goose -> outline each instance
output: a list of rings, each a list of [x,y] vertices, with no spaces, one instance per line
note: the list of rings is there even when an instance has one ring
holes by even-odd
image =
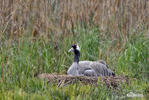
[[[78,45],[74,44],[73,43],[72,48],[67,52],[74,52],[74,60],[72,64],[67,71],[68,76],[69,75],[76,76],[115,76],[115,73],[109,69],[105,61],[101,60],[97,61],[79,61],[80,55],[80,47]]]

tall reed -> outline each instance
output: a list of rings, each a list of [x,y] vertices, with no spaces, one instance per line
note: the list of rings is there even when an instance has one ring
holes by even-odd
[[[18,38],[23,36],[27,37],[36,36],[50,37],[51,35],[55,37],[56,38],[60,35],[66,36],[68,34],[78,34],[74,31],[78,25],[80,25],[84,27],[92,26],[96,26],[104,32],[113,38],[123,37],[128,36],[130,35],[132,30],[136,28],[139,33],[140,27],[141,25],[145,25],[146,29],[148,29],[149,15],[149,1],[147,0],[115,0],[111,1],[107,0],[56,0],[18,0],[0,0],[0,38],[4,37],[8,39],[18,39]]]

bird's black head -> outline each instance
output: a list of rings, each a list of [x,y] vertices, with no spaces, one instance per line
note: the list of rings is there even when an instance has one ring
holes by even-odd
[[[73,44],[71,49],[68,51],[70,52],[74,51],[72,52],[76,51],[80,52],[80,47],[78,46],[79,45]]]
[[[77,45],[75,44],[73,44],[72,47],[75,51],[77,47]]]
[[[69,52],[74,52],[74,57],[75,55],[74,60],[74,62],[78,62],[77,63],[79,62],[80,52],[80,47],[78,45],[74,44],[73,43],[71,50],[70,48]]]

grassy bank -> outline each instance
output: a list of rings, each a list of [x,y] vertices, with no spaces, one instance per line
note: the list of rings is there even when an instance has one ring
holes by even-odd
[[[120,97],[125,95],[130,92],[149,94],[147,93],[149,87],[146,74],[148,74],[148,67],[149,61],[148,62],[149,53],[148,55],[149,46],[148,48],[149,43],[148,38],[144,37],[143,33],[137,35],[133,35],[132,37],[127,39],[122,45],[118,44],[123,40],[117,39],[119,40],[114,40],[109,37],[105,37],[99,29],[93,28],[88,29],[80,28],[81,29],[76,29],[77,33],[78,33],[75,38],[71,35],[66,36],[62,43],[61,36],[59,41],[58,39],[56,44],[54,40],[48,41],[41,39],[34,40],[26,38],[21,38],[17,41],[13,40],[11,41],[4,41],[1,45],[1,57],[0,55],[1,63],[1,68],[3,68],[3,74],[1,71],[1,80],[0,87],[1,93],[0,97],[3,99],[13,98],[20,99],[20,98],[25,99],[46,99],[50,98],[69,99],[77,98],[80,99],[84,98],[89,99],[99,99],[112,98],[114,99],[119,96]],[[102,59],[106,61],[111,69],[114,70],[117,75],[124,75],[132,78],[129,84],[125,84],[119,87],[119,90],[109,89],[105,87],[101,87],[97,88],[91,86],[73,85],[68,86],[63,88],[57,88],[57,87],[38,80],[35,76],[41,73],[51,73],[55,72],[65,74],[72,62],[73,55],[67,52],[73,42],[78,43],[81,48],[81,60],[95,60]]]

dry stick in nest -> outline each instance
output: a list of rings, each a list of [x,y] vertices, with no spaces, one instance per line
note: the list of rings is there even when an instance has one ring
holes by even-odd
[[[89,85],[97,86],[98,84],[98,79],[99,77],[94,77],[80,76],[76,76],[62,75],[54,74],[50,74],[42,73],[44,74],[39,74],[38,77],[40,79],[47,80],[49,84],[50,83],[56,83],[58,87],[60,87],[65,86],[69,84],[76,83],[79,81],[83,84],[86,85],[91,84]],[[113,76],[108,77],[110,76],[102,76],[104,77],[100,77],[100,82],[101,85],[105,85],[109,87],[113,87],[115,88],[119,86],[119,85],[123,83],[127,83],[129,79],[127,77],[121,76],[111,77]]]

